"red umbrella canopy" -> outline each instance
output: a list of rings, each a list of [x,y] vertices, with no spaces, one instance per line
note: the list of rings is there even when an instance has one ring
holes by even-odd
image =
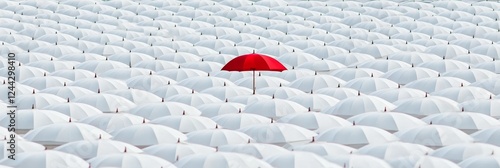
[[[221,70],[232,71],[282,71],[287,70],[280,62],[273,58],[269,56],[264,55],[262,54],[252,53],[250,54],[242,55],[235,58],[228,62]]]

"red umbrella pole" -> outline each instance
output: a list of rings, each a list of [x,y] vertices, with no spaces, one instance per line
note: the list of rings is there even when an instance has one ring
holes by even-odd
[[[255,88],[256,90],[255,83],[255,70],[253,70],[253,94],[255,94]]]

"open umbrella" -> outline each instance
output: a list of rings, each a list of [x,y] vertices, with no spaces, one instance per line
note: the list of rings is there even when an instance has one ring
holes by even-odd
[[[228,62],[222,69],[222,70],[231,71],[253,71],[253,94],[255,94],[255,72],[256,70],[273,71],[282,71],[287,70],[280,62],[273,58],[269,56],[261,54],[252,53],[250,54],[242,55],[235,58]]]

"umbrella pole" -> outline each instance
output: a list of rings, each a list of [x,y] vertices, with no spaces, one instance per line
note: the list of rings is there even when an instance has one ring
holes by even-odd
[[[256,90],[255,83],[255,70],[253,70],[253,94],[255,94],[255,88]]]

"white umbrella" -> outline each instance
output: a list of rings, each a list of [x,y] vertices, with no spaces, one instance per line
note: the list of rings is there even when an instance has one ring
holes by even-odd
[[[227,79],[222,78],[218,77],[208,76],[194,76],[196,77],[192,77],[179,81],[178,85],[187,87],[199,92],[212,87],[227,86],[235,86],[235,84]]]
[[[282,154],[278,154],[270,157],[264,158],[264,160],[274,167],[281,168],[289,168],[310,167],[330,167],[334,168],[341,167],[336,164],[334,164],[330,162],[318,155],[309,152],[296,151]]]
[[[210,119],[210,118],[199,116],[180,115],[178,116],[167,116],[154,119],[148,123],[163,125],[177,130],[183,133],[187,133],[199,130],[213,129],[218,127],[217,123]]]
[[[476,156],[489,156],[494,154],[500,152],[500,147],[494,146],[494,145],[479,143],[464,143],[462,144],[455,144],[443,147],[436,150],[430,153],[430,156],[433,156],[443,158],[452,161],[457,164],[469,158]]]
[[[228,114],[223,114],[215,116],[211,118],[214,121],[223,128],[233,130],[239,129],[250,125],[259,124],[269,123],[272,121],[268,118],[264,117],[260,115],[247,113],[232,113]]]
[[[490,79],[487,79],[475,82],[469,86],[475,86],[480,87],[489,91],[492,93],[496,94],[500,94],[500,88],[497,86],[500,86],[496,83],[500,82],[500,80],[497,79],[499,78],[494,78]]]
[[[187,137],[182,133],[176,130],[169,127],[160,125],[152,124],[137,124],[122,128],[118,130],[113,133],[113,140],[121,141],[135,146],[140,148],[158,144],[165,143],[177,143],[186,141]]]
[[[87,117],[81,119],[77,122],[88,124],[94,126],[111,134],[116,131],[122,128],[136,124],[140,124],[145,123],[150,121],[142,117],[126,113],[103,113],[105,114],[100,114]]]
[[[496,73],[500,72],[500,70],[498,66],[499,62],[500,62],[499,60],[493,61],[488,57],[489,60],[487,61],[485,61],[481,63],[476,64],[475,68],[483,69]]]
[[[123,81],[116,79],[110,78],[96,77],[94,78],[87,78],[79,79],[75,81],[68,84],[70,86],[76,86],[88,89],[95,92],[102,91],[117,90],[124,89],[128,89],[127,84]]]
[[[358,96],[358,91],[351,88],[343,87],[336,87],[338,88],[331,87],[327,87],[329,88],[324,88],[316,90],[315,93],[328,95],[337,99],[342,100],[346,98],[351,97]]]
[[[479,166],[492,167],[490,168],[500,167],[500,157],[499,157],[495,155],[488,155],[486,156],[478,156],[472,157],[463,161],[458,164],[461,167],[466,168],[470,168]]]
[[[323,113],[339,116],[343,118],[347,118],[355,115],[367,112],[378,111],[388,111],[394,109],[396,106],[380,98],[373,96],[366,95],[362,95],[358,94],[358,96],[350,97],[339,101],[336,105],[323,109],[322,112]]]
[[[368,45],[354,48],[352,51],[352,52],[361,53],[367,54],[372,56],[376,58],[385,58],[389,55],[401,51],[389,45],[377,44],[371,44],[373,45]]]
[[[261,160],[249,155],[230,152],[218,152],[214,153],[196,154],[181,158],[177,161],[175,165],[179,167],[198,167],[203,168],[218,167],[222,168],[237,167],[254,167],[271,168],[272,166],[265,162]]]
[[[333,87],[339,87],[340,85],[344,85],[345,81],[336,77],[335,77],[328,75],[315,75],[313,76],[307,76],[299,78],[295,80],[288,84],[289,87],[295,88],[301,90],[305,92],[309,92],[312,90],[316,90],[324,88]]]
[[[97,156],[93,158],[88,160],[89,164],[96,167],[108,167],[106,166],[115,167],[131,168],[134,167],[161,167],[174,168],[175,166],[171,163],[161,158],[154,156],[145,154],[129,153],[122,153],[118,154],[112,154]]]
[[[403,113],[395,112],[369,112],[365,113],[359,114],[349,118],[348,121],[355,123],[358,125],[363,125],[377,127],[392,133],[397,131],[404,130],[421,126],[425,125],[427,124],[417,118],[411,116]],[[383,120],[385,122],[379,122]]]
[[[56,148],[53,150],[72,154],[84,159],[88,160],[97,156],[101,156],[118,153],[142,153],[142,150],[132,145],[123,142],[111,140],[99,139],[101,140],[87,140],[75,141],[67,143]]]
[[[247,105],[243,111],[243,112],[261,115],[266,117],[275,118],[279,118],[288,114],[301,113],[309,111],[303,106],[299,104],[289,100],[277,99],[273,99],[271,100],[261,100]]]
[[[212,103],[220,103],[223,101],[209,94],[201,93],[194,93],[194,92],[191,94],[181,94],[172,96],[166,99],[166,101],[177,102],[182,103],[195,107],[205,104]]]
[[[41,90],[40,93],[47,93],[52,94],[58,96],[62,98],[74,99],[74,98],[89,94],[91,94],[96,93],[92,91],[81,87],[75,86],[53,86],[55,87],[51,87]]]
[[[330,60],[341,63],[347,66],[348,66],[362,62],[369,60],[375,60],[375,58],[370,55],[366,54],[358,53],[349,53],[345,54],[339,54],[333,55],[328,57],[327,60]]]
[[[499,127],[493,127],[491,128],[486,128],[482,130],[476,132],[476,133],[470,135],[474,138],[475,143],[476,142],[478,142],[490,144],[497,146],[500,146],[500,144],[498,140],[499,139],[500,131],[498,128]]]
[[[83,69],[99,74],[111,69],[122,68],[129,68],[129,66],[128,65],[117,61],[107,60],[90,60],[81,63],[74,67],[77,69]]]
[[[222,100],[224,100],[230,97],[232,97],[240,95],[250,95],[252,94],[252,90],[244,87],[238,86],[219,86],[215,87],[211,87],[201,91],[200,93],[203,93],[210,94]]]
[[[305,62],[301,64],[298,65],[297,68],[302,68],[320,72],[329,72],[338,69],[345,68],[346,66],[340,63],[333,61],[329,60],[325,60],[321,59],[323,60],[316,60]]]
[[[56,123],[66,123],[71,121],[70,117],[66,115],[50,110],[46,110],[30,109],[28,110],[17,110],[15,114],[15,118],[18,122],[15,123],[15,129],[19,132],[24,132],[44,126]],[[11,119],[11,115],[7,114],[0,118],[0,124],[5,128],[9,128],[9,124],[12,124]]]
[[[332,143],[336,143],[344,145],[355,148],[359,148],[364,146],[368,144],[381,144],[394,141],[398,141],[400,139],[390,133],[379,128],[368,126],[362,126],[357,125],[351,126],[337,127],[333,128],[323,131],[317,136],[316,141],[324,141]]]
[[[274,145],[270,144],[258,143],[250,143],[248,144],[241,144],[223,145],[218,147],[217,150],[219,152],[232,152],[250,155],[255,157],[259,159],[261,159],[273,156],[279,154],[288,153],[289,151],[281,147]]]
[[[64,167],[86,168],[91,165],[82,159],[74,155],[62,152],[50,150],[45,150],[47,151],[20,153],[15,158],[18,160],[14,160],[7,158],[5,158],[0,161],[0,164],[5,166],[20,167],[39,167],[43,168],[47,167],[52,167],[56,165]]]
[[[175,102],[163,102],[159,103],[151,103],[139,105],[129,110],[128,113],[143,117],[150,120],[166,116],[183,115],[193,115],[198,116],[202,113],[198,109],[192,106],[186,104]]]
[[[427,96],[423,98],[417,98],[405,99],[394,102],[397,107],[392,111],[400,112],[411,115],[415,117],[422,118],[429,115],[434,114],[449,112],[456,112],[460,111],[458,103],[448,98],[437,96]]]
[[[361,77],[363,78],[358,78],[350,80],[351,81],[346,82],[344,86],[347,87],[352,88],[359,91],[363,93],[367,93],[368,94],[378,90],[392,88],[398,88],[399,84],[395,82],[388,79],[383,78],[369,77]]]
[[[464,87],[454,87],[445,89],[438,91],[432,93],[433,96],[440,96],[449,98],[459,103],[461,103],[470,100],[484,99],[488,99],[492,97],[493,95],[494,94],[484,89],[479,87],[470,86],[466,86]]]
[[[500,114],[498,114],[498,110],[496,110],[498,107],[498,103],[500,103],[500,99],[480,99],[476,100],[472,100],[466,101],[460,104],[461,107],[466,111],[484,114],[495,118],[499,118],[500,116]]]
[[[425,97],[426,93],[423,91],[417,89],[409,88],[390,88],[388,89],[382,89],[371,93],[370,95],[379,97],[385,100],[393,103],[399,100],[410,98],[421,98]]]
[[[405,85],[405,87],[410,88],[418,89],[426,92],[429,93],[442,90],[447,88],[454,87],[468,86],[470,83],[462,79],[454,77],[436,77],[432,78],[425,78],[416,80]]]
[[[200,70],[187,68],[180,68],[176,69],[168,69],[160,71],[154,74],[164,76],[175,80],[176,81],[181,81],[188,78],[202,76],[206,76],[209,74]]]
[[[241,112],[245,107],[245,105],[240,103],[232,102],[224,101],[226,102],[205,103],[207,104],[200,105],[196,107],[196,108],[202,112],[201,116],[207,117],[211,117],[218,116],[224,114],[230,114],[241,113]]]
[[[439,72],[426,68],[417,67],[413,67],[411,68],[399,68],[391,70],[382,75],[381,78],[385,78],[393,81],[403,85],[419,79],[426,78],[434,77],[438,77]]]
[[[333,71],[330,75],[337,77],[343,80],[348,81],[358,78],[369,77],[379,77],[383,74],[385,74],[382,72],[374,69],[364,68],[341,68],[343,69],[338,69]]]
[[[369,166],[367,167],[373,166],[383,168],[387,168],[391,167],[388,163],[381,159],[372,156],[366,155],[362,155],[355,154],[351,155],[343,155],[325,156],[324,158],[331,162],[339,165],[343,165],[346,167],[364,167]]]
[[[367,155],[373,156],[379,158],[379,159],[390,160],[402,157],[413,156],[417,155],[422,156],[426,155],[430,152],[433,152],[433,149],[427,147],[422,145],[402,142],[389,142],[391,143],[381,144],[371,144],[363,147],[359,149],[355,152],[356,154]]]
[[[145,155],[146,154],[147,154],[159,157],[168,161],[172,163],[175,163],[180,158],[181,158],[195,154],[207,154],[211,153],[216,152],[216,149],[209,147],[201,145],[195,144],[181,143],[178,143],[174,144],[160,144],[151,146],[143,149]]]
[[[78,79],[89,78],[94,78],[95,74],[92,72],[87,70],[79,69],[73,69],[69,70],[61,70],[48,74],[51,76],[57,76],[61,77],[74,81]]]
[[[313,92],[311,92],[311,94],[298,95],[290,97],[287,99],[296,102],[309,109],[309,111],[318,111],[318,112],[327,107],[333,106],[334,105],[339,102],[339,100],[335,98],[322,94],[313,94]]]
[[[70,80],[65,78],[53,76],[44,76],[42,77],[32,77],[28,79],[26,79],[20,82],[22,84],[34,87],[35,88],[41,90],[52,87],[62,86],[73,81]]]
[[[298,145],[290,147],[289,150],[296,151],[301,151],[314,153],[321,156],[334,155],[347,155],[351,154],[356,151],[356,149],[343,145],[334,143],[320,142],[315,142],[311,143],[299,145]]]
[[[87,104],[74,102],[66,102],[64,103],[60,103],[49,105],[44,107],[43,110],[52,110],[61,113],[70,117],[74,119],[79,120],[83,118],[100,114],[102,114],[102,111],[93,106]]]
[[[128,87],[131,88],[143,90],[148,91],[164,85],[174,84],[178,83],[176,81],[167,77],[162,76],[158,75],[152,75],[151,73],[148,75],[140,75],[133,77],[130,78],[125,81]]]
[[[342,118],[335,116],[321,113],[313,112],[309,112],[307,113],[289,114],[279,119],[278,122],[287,123],[297,125],[310,130],[317,132],[321,132],[324,130],[335,127],[349,126],[351,123]]]
[[[162,99],[154,94],[149,92],[137,89],[128,89],[124,90],[115,90],[104,92],[107,93],[120,96],[125,98],[135,103],[136,104],[141,104],[150,103],[161,102]]]
[[[425,156],[411,155],[413,156],[402,157],[394,159],[389,160],[388,162],[391,166],[396,167],[403,167],[407,168],[420,167],[432,167],[453,168],[458,168],[460,167],[456,164],[448,160],[436,157],[430,156]]]
[[[241,128],[238,131],[242,132],[248,135],[260,143],[274,144],[280,146],[289,143],[310,142],[313,138],[313,137],[317,135],[315,132],[306,129],[296,125],[284,123],[270,123],[268,124],[264,124],[252,125]]]
[[[43,108],[47,106],[59,103],[66,102],[66,100],[58,96],[46,93],[36,93],[33,89],[33,94],[30,94],[20,95],[15,98],[15,100],[18,109],[28,109],[39,108]]]
[[[249,136],[241,132],[232,130],[222,129],[206,129],[204,130],[200,130],[191,132],[187,134],[187,142],[192,143],[203,145],[205,146],[216,147],[223,145],[234,144],[244,144],[256,141]]]
[[[37,142],[50,147],[61,145],[65,143],[80,140],[88,140],[107,139],[111,138],[111,135],[93,126],[86,124],[71,122],[67,123],[56,123],[36,128],[28,132],[23,137],[28,140],[33,142]]]
[[[454,144],[463,143],[469,143],[473,142],[473,138],[465,133],[456,128],[448,126],[440,125],[426,125],[428,126],[423,126],[404,130],[397,132],[394,134],[403,142],[413,143],[418,144],[424,145],[431,148],[438,148]]]
[[[270,96],[274,98],[285,99],[296,96],[304,96],[306,93],[298,89],[293,88],[284,86],[282,87],[267,87],[258,89],[257,92],[259,94],[266,95]]]
[[[107,113],[112,112],[127,111],[136,106],[136,104],[129,100],[123,97],[115,95],[104,93],[98,93],[96,94],[92,94],[83,96],[78,98],[74,100],[74,102],[87,104],[97,108],[98,109],[103,112]]]
[[[355,64],[351,64],[350,67],[367,68],[369,68],[381,71],[382,72],[386,72],[393,69],[400,68],[407,68],[411,67],[411,65],[405,62],[396,60],[391,60],[378,59],[374,60],[368,60]]]
[[[439,72],[440,73],[444,73],[453,70],[464,70],[468,69],[469,65],[467,63],[451,59],[445,59],[443,60],[435,60],[424,62],[420,64],[416,65],[419,67],[422,67],[431,69]]]

